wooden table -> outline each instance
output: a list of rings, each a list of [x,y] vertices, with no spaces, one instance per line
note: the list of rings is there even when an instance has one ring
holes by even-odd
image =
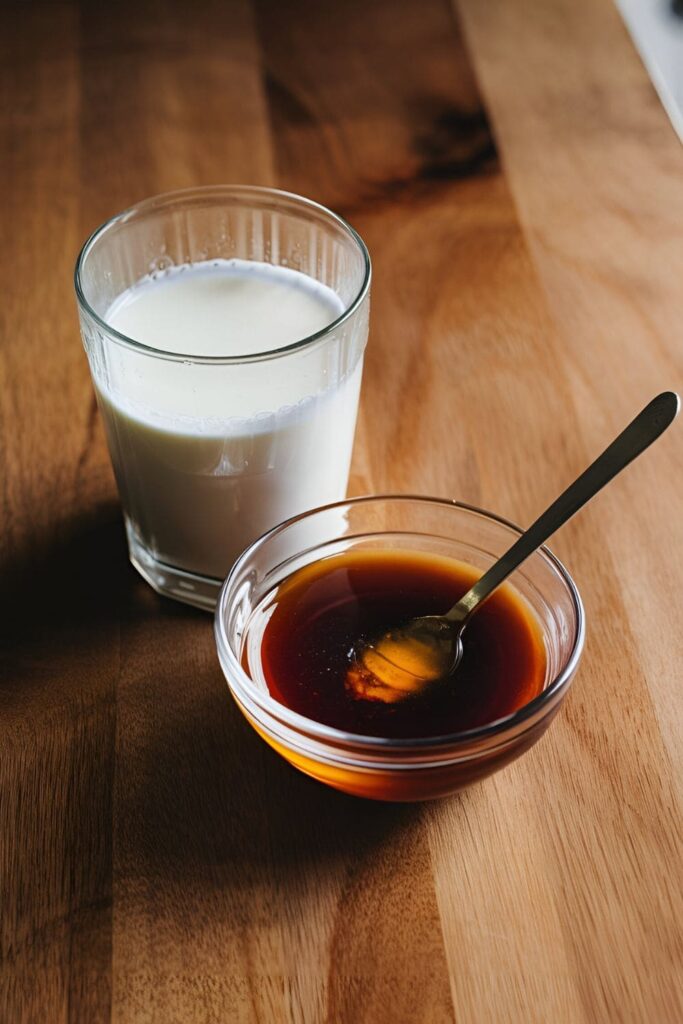
[[[585,600],[589,630],[584,661],[563,714],[537,748],[500,774],[459,796],[425,806],[378,806],[333,793],[288,769],[240,720],[219,671],[208,616],[157,598],[128,566],[114,484],[77,329],[70,274],[80,242],[102,219],[146,195],[177,187],[224,181],[271,183],[312,196],[345,214],[365,237],[374,258],[373,314],[351,491],[410,491],[457,497],[526,523],[655,392],[683,386],[683,152],[609,0],[419,0],[321,3],[245,1],[41,3],[3,5],[2,266],[1,431],[3,655],[0,694],[0,1021],[13,1022],[303,1022],[307,1024],[680,1022],[681,882],[683,429],[678,425],[557,538],[553,545],[574,574]]]

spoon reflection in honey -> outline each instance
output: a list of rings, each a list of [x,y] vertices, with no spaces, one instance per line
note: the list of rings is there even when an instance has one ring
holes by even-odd
[[[347,673],[346,688],[355,698],[393,703],[417,696],[434,684],[452,676],[463,655],[463,633],[471,616],[509,576],[522,563],[586,503],[666,430],[679,412],[679,396],[672,392],[664,392],[652,400],[587,469],[568,487],[485,573],[445,615],[415,618],[393,629],[359,649]]]

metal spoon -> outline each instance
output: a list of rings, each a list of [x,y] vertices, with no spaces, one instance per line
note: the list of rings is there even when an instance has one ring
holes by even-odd
[[[679,396],[672,392],[665,392],[654,398],[589,467],[565,490],[446,614],[416,618],[384,635],[360,650],[346,682],[357,695],[393,702],[420,692],[428,685],[453,673],[463,654],[462,634],[472,615],[508,577],[523,562],[588,501],[667,429],[679,411]]]

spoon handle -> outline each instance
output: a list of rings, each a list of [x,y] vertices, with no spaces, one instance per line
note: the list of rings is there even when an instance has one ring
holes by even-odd
[[[445,616],[449,621],[461,623],[526,559],[598,492],[666,430],[679,412],[679,396],[672,392],[664,392],[653,399],[582,474],[562,493],[489,569]]]

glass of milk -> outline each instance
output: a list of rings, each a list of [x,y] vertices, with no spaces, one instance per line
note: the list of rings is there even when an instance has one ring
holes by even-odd
[[[311,200],[267,188],[219,186],[185,190],[148,199],[103,224],[86,242],[76,264],[75,281],[82,335],[122,502],[131,562],[158,592],[206,608],[214,607],[222,580],[242,550],[258,536],[286,518],[346,496],[369,314],[370,259],[363,241],[343,219]]]

